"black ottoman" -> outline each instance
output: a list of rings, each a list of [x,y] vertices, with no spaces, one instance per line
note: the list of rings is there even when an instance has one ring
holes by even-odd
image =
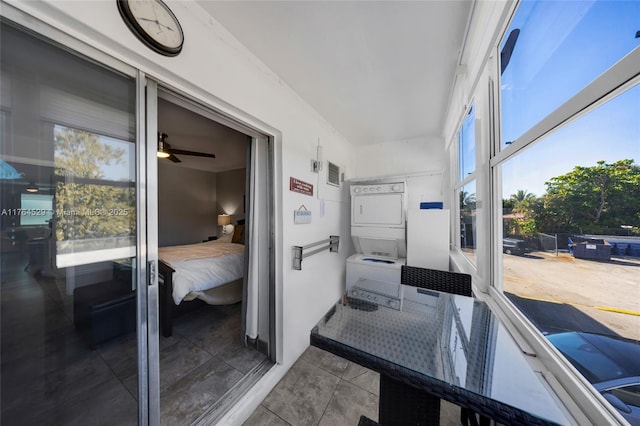
[[[74,300],[74,323],[76,327],[84,336],[89,346],[93,348],[99,344],[115,337],[134,331],[136,327],[136,293],[132,291],[130,282],[116,280],[112,280],[81,287],[75,289],[73,294]]]

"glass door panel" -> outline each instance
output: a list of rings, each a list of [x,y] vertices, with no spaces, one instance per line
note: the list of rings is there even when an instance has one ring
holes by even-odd
[[[137,263],[138,227],[136,163],[136,82],[134,78],[109,70],[36,38],[3,21],[1,26],[0,185],[0,251],[1,425],[48,424],[94,424],[98,421],[121,425],[138,424],[138,367],[147,361],[139,359],[138,340]]]

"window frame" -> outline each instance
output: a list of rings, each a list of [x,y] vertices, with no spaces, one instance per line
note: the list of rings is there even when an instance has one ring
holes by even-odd
[[[472,274],[475,296],[485,301],[498,316],[508,324],[511,334],[525,353],[530,354],[532,363],[536,364],[545,380],[561,400],[577,424],[597,424],[624,423],[624,419],[533,325],[519,309],[503,294],[502,235],[502,196],[501,165],[544,137],[592,111],[640,82],[640,73],[634,64],[640,63],[640,47],[635,48],[606,71],[506,147],[501,146],[501,131],[500,46],[520,3],[514,2],[492,12],[497,22],[496,31],[484,52],[479,54],[474,51],[462,52],[461,59],[474,64],[472,76],[457,83],[452,95],[460,101],[452,103],[455,122],[448,137],[451,187],[452,223],[459,222],[459,189],[471,179],[460,180],[459,149],[457,137],[468,111],[466,105],[469,99],[475,99],[476,118],[485,126],[476,130],[476,169],[474,175],[477,180],[477,199],[485,200],[483,218],[478,227],[478,239],[482,240],[476,265],[472,264],[461,252],[459,226],[452,229],[452,243],[451,261],[453,269]],[[481,251],[485,249],[489,252],[485,255]],[[468,44],[464,50],[472,48]]]
[[[460,194],[463,188],[474,181],[476,185],[476,198],[478,189],[478,158],[479,146],[478,141],[477,114],[478,108],[476,100],[472,98],[469,103],[469,106],[465,106],[464,113],[460,118],[459,123],[456,127],[452,152],[455,165],[452,175],[454,184],[452,190],[453,201],[451,202],[453,216],[452,221],[452,245],[455,249],[465,260],[468,265],[472,268],[474,273],[477,271],[477,258],[474,260],[464,253],[461,246],[461,221]],[[468,118],[471,113],[473,113],[474,127],[473,141],[474,145],[474,170],[462,178],[461,173],[461,155],[463,130]],[[476,228],[476,237],[479,230]]]
[[[542,140],[547,136],[595,110],[604,104],[640,83],[640,73],[634,65],[640,62],[640,45],[620,60],[609,69],[518,138],[511,145],[501,148],[501,128],[499,120],[501,109],[499,83],[493,90],[493,97],[499,100],[493,106],[493,112],[495,119],[493,126],[496,137],[493,144],[493,148],[489,162],[489,171],[493,181],[491,197],[493,209],[491,217],[492,227],[495,231],[491,237],[493,241],[493,247],[492,252],[494,259],[492,263],[493,272],[490,287],[498,291],[502,297],[503,284],[502,267],[502,258],[499,254],[502,238],[502,210],[501,206],[502,194],[500,166],[521,153],[525,149]]]
[[[523,339],[519,343],[525,352],[529,351],[543,362],[545,368],[549,370],[554,377],[544,376],[559,395],[577,421],[581,423],[580,414],[588,422],[611,422],[612,418],[623,421],[621,416],[604,398],[559,352],[503,293],[503,268],[501,251],[502,231],[502,192],[501,165],[514,158],[527,148],[540,141],[557,130],[588,114],[632,87],[640,84],[640,73],[634,64],[640,63],[640,47],[635,48],[606,71],[550,113],[505,148],[501,146],[501,104],[500,73],[495,71],[500,69],[500,42],[506,33],[513,16],[517,10],[517,5],[509,17],[505,20],[502,31],[492,51],[495,65],[494,70],[490,75],[490,99],[496,99],[490,107],[494,118],[491,124],[495,136],[490,143],[490,155],[488,169],[491,179],[491,233],[490,237],[492,244],[490,265],[492,270],[487,288],[488,294],[487,302],[506,316],[514,328],[516,340]],[[497,84],[492,83],[494,77]]]

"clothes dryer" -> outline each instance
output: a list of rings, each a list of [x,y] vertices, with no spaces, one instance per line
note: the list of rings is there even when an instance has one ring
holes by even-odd
[[[406,252],[406,196],[405,192],[406,186],[404,182],[392,182],[390,183],[362,183],[351,186],[351,235],[357,253],[368,254],[377,258],[406,258]]]

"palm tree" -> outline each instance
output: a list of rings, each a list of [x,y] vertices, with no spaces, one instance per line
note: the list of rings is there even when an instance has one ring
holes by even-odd
[[[526,190],[518,190],[516,193],[511,195],[510,199],[513,203],[512,213],[519,213],[524,215],[530,209],[532,202],[536,200],[536,196]]]
[[[476,199],[476,195],[475,193],[471,193],[464,191],[460,190],[460,208],[463,209],[467,210],[471,209],[475,209]]]

